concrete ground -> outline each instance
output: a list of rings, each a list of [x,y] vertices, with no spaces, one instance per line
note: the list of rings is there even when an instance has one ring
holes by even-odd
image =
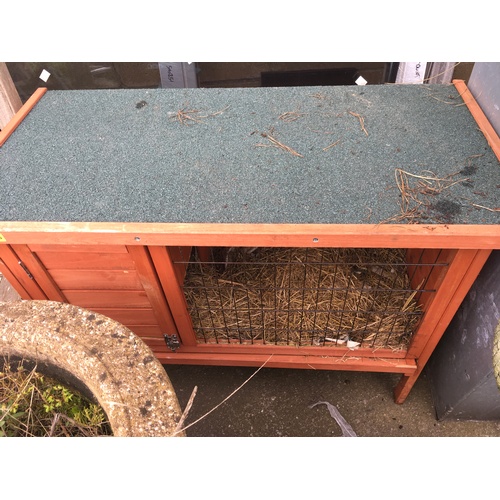
[[[394,374],[264,368],[248,380],[258,369],[243,367],[221,367],[169,365],[165,367],[175,389],[182,409],[186,407],[195,385],[197,392],[185,423],[187,437],[329,437],[342,436],[341,427],[330,414],[328,406],[323,404],[310,408],[315,403],[326,402],[336,407],[358,437],[440,437],[451,436],[500,437],[500,421],[473,421],[437,420],[433,404],[430,381],[425,373],[417,381],[406,401],[400,405],[394,403],[392,395],[399,376]],[[246,384],[222,405],[217,406],[247,380]],[[216,409],[196,423],[194,422],[216,407]]]

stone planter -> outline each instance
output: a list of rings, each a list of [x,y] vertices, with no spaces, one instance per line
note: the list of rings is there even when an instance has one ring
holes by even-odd
[[[20,301],[9,303],[0,303],[0,355],[13,359],[24,359],[37,365],[37,371],[55,377],[63,383],[78,390],[100,404],[109,419],[114,436],[149,436],[153,437],[183,435],[175,432],[181,413],[175,392],[163,367],[143,341],[121,324],[104,316],[72,305],[50,301]]]

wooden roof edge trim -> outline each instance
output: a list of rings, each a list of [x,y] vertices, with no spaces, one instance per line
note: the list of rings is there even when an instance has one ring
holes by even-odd
[[[495,154],[498,160],[500,161],[500,138],[486,116],[482,109],[477,102],[470,91],[464,80],[453,80],[452,82],[455,86],[465,104],[468,108],[486,139],[489,145]]]
[[[90,223],[78,222],[11,222],[0,222],[0,243],[15,244],[64,244],[68,245],[83,244],[107,244],[179,246],[267,246],[326,247],[330,246],[349,247],[449,248],[500,249],[500,225],[493,225],[369,224],[251,224],[209,223],[125,223],[103,222]]]
[[[4,145],[7,140],[24,119],[40,100],[47,90],[44,86],[37,89],[12,118],[9,122],[0,132],[0,147]]]

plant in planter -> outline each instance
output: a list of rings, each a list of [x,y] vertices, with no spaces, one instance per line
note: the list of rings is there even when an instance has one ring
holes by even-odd
[[[8,359],[4,358],[2,371],[0,371],[0,437],[10,436],[14,437],[31,436],[35,437],[50,436],[65,436],[69,437],[82,436],[86,437],[108,435],[112,434],[106,415],[101,406],[91,401],[77,391],[64,385],[55,379],[42,374],[36,370],[36,366],[30,369],[22,362],[10,363]]]

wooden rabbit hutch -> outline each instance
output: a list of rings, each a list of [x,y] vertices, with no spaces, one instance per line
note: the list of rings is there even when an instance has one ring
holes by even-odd
[[[400,85],[241,89],[161,89],[48,91],[40,88],[0,134],[0,270],[22,298],[68,302],[108,316],[126,325],[149,345],[162,363],[258,366],[311,369],[377,371],[402,374],[394,400],[402,404],[492,250],[500,248],[499,210],[500,198],[499,140],[462,80],[450,85]]]

